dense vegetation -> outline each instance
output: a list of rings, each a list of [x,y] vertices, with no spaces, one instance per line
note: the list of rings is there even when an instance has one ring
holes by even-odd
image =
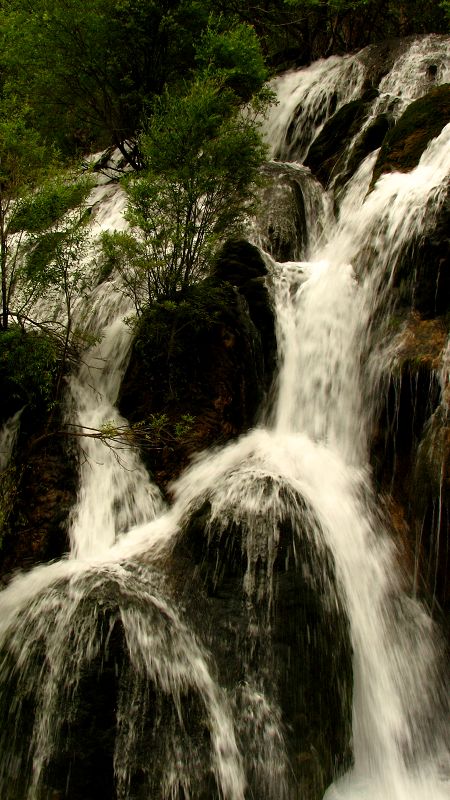
[[[260,50],[271,67],[291,61],[304,64],[315,58],[360,47],[393,36],[430,32],[446,32],[450,9],[448,0],[267,0],[257,3],[238,0],[224,0],[219,14],[215,3],[209,0],[95,0],[87,6],[73,0],[3,0],[0,10],[2,104],[14,102],[21,109],[27,108],[31,124],[47,144],[55,144],[65,155],[113,143],[122,149],[129,159],[134,160],[124,143],[133,138],[152,108],[153,102],[164,90],[194,76],[198,69],[212,64],[243,99],[248,99],[264,75]]]

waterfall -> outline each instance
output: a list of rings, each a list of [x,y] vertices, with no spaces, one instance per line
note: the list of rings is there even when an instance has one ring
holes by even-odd
[[[382,176],[369,192],[376,152],[368,156],[342,190],[335,218],[332,197],[299,162],[332,113],[364,92],[368,61],[364,54],[333,58],[277,78],[273,85],[280,101],[265,124],[275,160],[268,165],[261,217],[250,224],[250,236],[264,251],[276,315],[279,364],[275,397],[255,428],[223,448],[200,454],[171,487],[172,504],[167,508],[134,449],[116,451],[97,438],[86,437],[80,446],[80,490],[70,520],[70,551],[63,560],[17,575],[0,595],[0,704],[4,718],[0,734],[0,793],[3,800],[91,799],[149,800],[250,800],[444,800],[450,797],[448,709],[440,633],[422,605],[407,593],[397,548],[372,480],[368,451],[389,349],[379,318],[390,309],[394,272],[409,241],[425,234],[444,202],[450,169],[450,124],[429,143],[415,170]],[[95,340],[67,382],[66,421],[87,433],[108,424],[127,425],[115,407],[132,340],[125,320],[132,312],[115,275],[92,288],[87,303],[80,301],[76,310]],[[447,80],[443,38],[429,37],[411,42],[380,83],[380,97],[397,94],[402,107],[426,91],[425,65],[436,62],[435,81]],[[314,685],[312,675],[324,671],[323,707],[316,711],[331,720],[322,737],[327,764],[314,744],[299,754],[289,739],[313,723],[304,719],[304,698]],[[105,182],[93,193],[93,230],[123,227],[123,195]],[[282,638],[300,581],[307,599],[299,601],[315,613],[295,635],[306,647],[301,653]],[[337,755],[333,751],[334,724],[347,739],[346,720],[334,720],[334,705],[345,716],[350,677],[338,671],[352,659],[351,738]],[[202,589],[201,572],[216,586],[228,562],[231,591],[226,615]],[[303,695],[289,720],[286,683],[304,669],[306,684],[288,690]],[[202,555],[193,566],[189,549],[195,533]],[[320,654],[325,631],[323,663],[309,663],[310,653]],[[9,443],[11,425],[1,435]]]

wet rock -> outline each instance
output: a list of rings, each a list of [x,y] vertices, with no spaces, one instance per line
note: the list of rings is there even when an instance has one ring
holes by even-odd
[[[76,499],[77,485],[77,457],[73,447],[66,437],[57,432],[58,422],[54,421],[54,428],[47,429],[43,421],[38,426],[36,419],[25,410],[22,416],[20,433],[13,459],[9,467],[13,474],[14,487],[10,499],[10,507],[3,526],[0,554],[0,576],[6,577],[18,569],[28,569],[37,564],[61,557],[68,549],[68,516]]]
[[[404,564],[410,574],[415,573],[418,589],[430,605],[435,604],[446,612],[450,609],[450,587],[448,581],[448,530],[450,502],[450,433],[448,388],[443,390],[441,374],[449,328],[445,319],[424,319],[417,314],[411,314],[398,337],[395,359],[390,377],[373,444],[372,461],[380,488],[392,499],[396,510],[394,517],[402,522],[393,526],[400,534],[399,542]]]
[[[390,118],[384,114],[377,117],[359,140],[351,155],[351,164],[346,163],[345,158],[350,141],[359,133],[363,121],[368,117],[374,100],[378,94],[376,89],[369,89],[361,98],[350,102],[343,106],[327,121],[322,130],[309,149],[305,163],[326,188],[336,174],[342,172],[342,181],[347,180],[363,159],[367,155],[374,149],[379,147],[390,124]]]
[[[224,246],[217,260],[212,273],[212,282],[229,283],[236,287],[237,291],[246,301],[250,318],[261,337],[261,349],[264,366],[263,384],[266,391],[269,388],[275,367],[276,351],[275,327],[274,316],[268,291],[265,281],[268,271],[260,252],[256,247],[245,240],[230,240]]]
[[[396,290],[398,299],[401,303],[413,308],[425,317],[433,317],[447,314],[450,310],[450,264],[449,260],[450,246],[450,188],[435,216],[431,221],[428,228],[419,238],[411,241],[397,264],[393,277],[393,285]]]
[[[386,135],[393,125],[393,117],[388,113],[381,113],[374,117],[356,141],[349,155],[347,166],[344,173],[340,178],[340,183],[344,183],[351,177],[362,162],[369,154],[380,147]]]
[[[431,595],[431,602],[437,602],[443,611],[444,620],[448,620],[448,613],[450,609],[450,582],[449,578],[450,556],[449,538],[450,524],[450,407],[448,401],[443,401],[427,422],[417,450],[412,486],[411,498],[415,532],[421,545],[420,552],[422,571]]]
[[[281,164],[272,161],[263,170],[266,182],[261,193],[261,202],[257,219],[254,223],[258,242],[263,249],[271,255],[274,260],[280,262],[301,260],[305,255],[308,243],[308,234],[306,218],[305,202],[300,182],[300,172],[297,165]]]
[[[240,288],[244,286],[249,279],[260,277],[267,275],[267,268],[259,251],[256,247],[246,240],[229,240],[224,245],[217,259],[212,272],[212,277],[214,281],[227,282]]]
[[[407,172],[416,167],[422,154],[431,140],[440,134],[443,128],[450,120],[450,84],[431,88],[427,94],[410,104],[391,131],[387,135],[382,146],[374,168],[372,186],[383,173],[395,171]]]
[[[319,557],[314,539],[307,531],[309,517],[305,504],[300,500],[305,509],[305,526],[282,514],[274,527],[272,519],[253,517],[238,523],[233,521],[234,509],[230,510],[229,519],[211,520],[211,506],[206,499],[188,521],[172,555],[178,567],[176,580],[181,604],[215,657],[220,681],[231,696],[240,697],[242,725],[240,735],[252,792],[255,797],[269,797],[264,769],[276,775],[279,769],[279,797],[294,798],[305,795],[312,800],[320,800],[327,786],[349,763],[352,674],[351,652],[345,615],[330,598],[329,589],[334,583],[333,565],[322,550]],[[258,698],[258,709],[265,707],[267,729],[272,737],[272,751],[265,754],[261,738],[259,744],[260,773],[251,763],[252,743],[256,711],[251,704],[251,695]],[[277,752],[277,730],[286,740],[286,763],[283,746]],[[204,599],[192,592],[192,585],[203,587]],[[271,492],[271,478],[264,479],[267,483],[266,491]],[[241,697],[239,687],[246,687],[245,697]],[[258,734],[264,739],[262,722]],[[285,487],[280,486],[277,491],[285,493]]]
[[[36,598],[32,610],[20,617],[14,635],[22,644],[21,656],[7,638],[2,642],[1,657],[4,668],[0,707],[3,724],[9,735],[3,739],[3,750],[8,770],[7,800],[20,800],[31,792],[37,797],[73,800],[124,797],[140,800],[192,796],[199,800],[217,800],[225,794],[219,789],[220,777],[214,768],[222,755],[214,739],[219,724],[225,722],[217,708],[220,692],[213,696],[207,658],[171,603],[164,578],[154,568],[129,563],[118,569],[98,566],[67,581],[63,579]],[[43,695],[46,701],[44,717],[40,716]],[[11,706],[11,690],[17,701]],[[0,776],[6,787],[4,771]]]
[[[264,278],[267,270],[257,248],[245,242],[231,242],[224,247],[211,278],[190,288],[177,302],[161,303],[151,308],[142,322],[120,393],[120,409],[133,424],[163,419],[161,439],[142,451],[146,464],[157,481],[163,487],[179,475],[193,454],[217,443],[222,443],[248,429],[252,424],[270,386],[275,363],[274,319]]]

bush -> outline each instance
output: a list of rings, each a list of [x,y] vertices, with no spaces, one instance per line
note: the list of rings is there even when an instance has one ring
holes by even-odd
[[[185,86],[184,90],[166,94],[159,99],[140,142],[145,168],[143,172],[128,178],[129,207],[127,216],[132,228],[131,234],[115,234],[117,265],[139,314],[150,303],[163,298],[169,299],[206,275],[215,255],[224,239],[239,233],[246,217],[254,208],[259,167],[263,163],[266,151],[259,133],[251,119],[240,112],[239,98],[216,78],[202,77]],[[108,244],[110,259],[113,240],[109,237]]]
[[[9,330],[0,332],[0,379],[3,397],[1,415],[4,419],[12,414],[22,406],[27,405],[33,410],[40,411],[50,410],[54,402],[54,396],[56,381],[60,370],[59,348],[52,338],[45,334],[34,331],[24,331],[18,326],[10,326]]]

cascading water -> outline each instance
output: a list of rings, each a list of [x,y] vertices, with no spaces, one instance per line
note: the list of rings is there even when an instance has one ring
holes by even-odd
[[[0,794],[6,800],[60,798],[195,800],[261,798],[272,800],[317,800],[336,770],[343,772],[350,759],[332,755],[326,769],[315,746],[298,758],[288,739],[307,725],[301,720],[284,720],[283,668],[290,677],[290,664],[320,650],[320,638],[310,619],[296,641],[306,642],[304,652],[285,657],[277,607],[282,601],[284,574],[308,587],[317,619],[336,628],[335,642],[349,638],[353,655],[352,766],[326,790],[326,800],[443,800],[450,797],[447,708],[438,635],[422,607],[404,593],[396,550],[377,505],[368,464],[369,437],[385,360],[377,323],[380,310],[389,306],[392,277],[408,240],[424,233],[443,202],[450,170],[450,125],[425,150],[419,165],[411,173],[385,175],[367,195],[375,156],[370,155],[341,194],[338,220],[332,219],[331,204],[305,168],[285,164],[272,167],[281,212],[292,204],[293,184],[301,187],[306,236],[295,238],[285,263],[269,261],[276,313],[280,364],[276,400],[264,416],[270,421],[217,452],[202,454],[173,486],[174,505],[166,511],[138,458],[131,450],[115,454],[97,439],[85,439],[78,502],[71,517],[71,557],[15,578],[0,596],[2,707]],[[128,355],[129,331],[121,320],[130,312],[114,279],[97,287],[90,298],[91,331],[104,337],[86,355],[69,385],[69,420],[86,429],[125,424],[114,407]],[[304,154],[328,115],[364,89],[364,59],[354,57],[323,62],[277,81],[280,105],[268,127],[275,154],[287,159],[294,137],[293,109],[302,106],[296,153]],[[171,576],[171,564],[195,519],[202,521],[202,546],[214,553],[210,581],[218,583],[228,549],[242,565],[240,627],[217,616],[218,633],[188,620],[194,604],[179,591],[180,578]],[[279,224],[266,199],[266,211],[251,232],[258,244],[274,251],[291,237],[290,228]],[[432,36],[403,55],[384,82],[393,86],[419,52],[442,59],[442,38],[434,51]],[[345,714],[348,685],[329,663],[332,690],[324,706],[341,693],[338,709]],[[236,648],[231,676],[221,667],[229,642]],[[317,759],[312,778],[302,779],[302,765]],[[330,663],[345,664],[345,645],[341,661],[330,647]],[[322,739],[334,737],[333,718]],[[418,86],[407,93],[411,100],[423,90]],[[300,719],[305,709],[299,701],[294,709]],[[102,713],[93,700],[100,693]],[[206,602],[204,616],[215,608]]]

